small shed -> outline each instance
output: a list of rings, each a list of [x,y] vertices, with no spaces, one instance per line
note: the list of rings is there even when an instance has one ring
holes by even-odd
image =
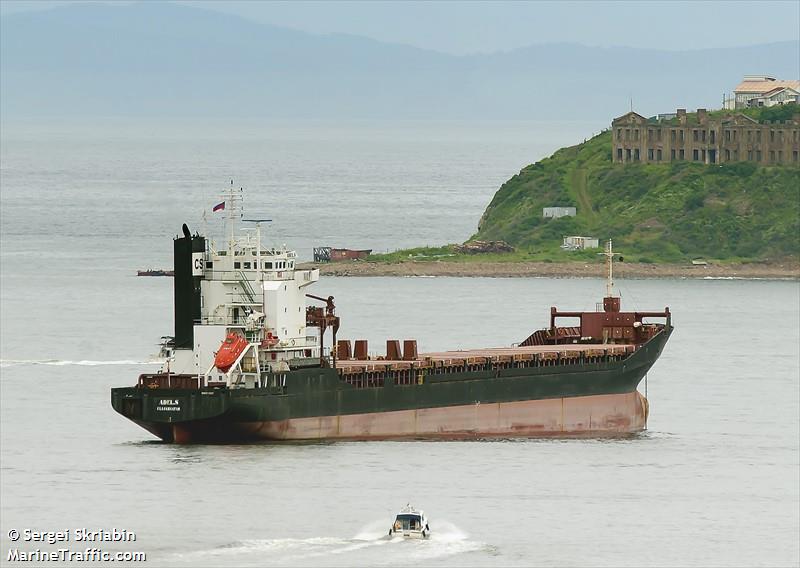
[[[564,236],[561,248],[567,250],[579,250],[599,248],[599,241],[597,238],[585,236]]]
[[[567,216],[576,216],[576,207],[544,207],[543,210],[543,218],[557,218]]]

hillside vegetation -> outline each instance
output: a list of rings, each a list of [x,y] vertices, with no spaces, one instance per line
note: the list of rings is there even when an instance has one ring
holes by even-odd
[[[549,250],[563,258],[558,249],[564,235],[583,235],[615,240],[615,248],[625,251],[632,261],[677,262],[699,257],[723,260],[775,260],[800,257],[800,169],[797,165],[764,167],[749,163],[706,165],[688,162],[665,164],[613,164],[611,158],[611,131],[606,131],[581,144],[560,150],[548,158],[526,167],[501,187],[482,216],[476,239],[503,240],[530,254],[547,255]],[[543,220],[541,208],[551,206],[577,206],[577,216]],[[588,258],[587,251],[577,255]]]

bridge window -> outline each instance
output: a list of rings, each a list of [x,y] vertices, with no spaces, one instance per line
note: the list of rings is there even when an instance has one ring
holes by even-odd
[[[234,269],[240,269],[241,267],[241,263],[239,262],[234,262]]]
[[[272,266],[272,262],[264,262],[264,268],[267,269],[272,269],[273,265]]]
[[[251,263],[249,262],[244,262],[244,268],[246,269],[250,269],[251,267]]]

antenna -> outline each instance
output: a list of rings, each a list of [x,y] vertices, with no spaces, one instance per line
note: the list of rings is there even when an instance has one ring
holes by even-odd
[[[257,259],[256,264],[258,272],[262,297],[262,312],[266,313],[265,298],[265,294],[263,285],[264,275],[263,271],[264,265],[264,261],[262,257],[261,242],[261,222],[272,222],[272,219],[243,219],[243,222],[252,222],[256,224],[256,234],[257,246],[256,255]]]
[[[229,248],[231,251],[235,241],[236,227],[236,223],[243,215],[243,193],[242,189],[237,193],[234,189],[233,178],[225,196],[228,226],[230,236],[229,243]]]

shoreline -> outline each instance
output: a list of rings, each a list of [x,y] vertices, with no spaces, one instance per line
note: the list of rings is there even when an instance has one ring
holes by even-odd
[[[396,263],[361,261],[349,261],[325,264],[303,263],[302,268],[319,268],[322,275],[345,277],[475,277],[520,278],[543,277],[566,278],[605,278],[605,265],[598,263],[568,262],[492,262],[488,261],[460,262],[426,261],[404,261]],[[616,262],[614,266],[614,275],[623,278],[647,278],[666,279],[683,278],[800,280],[800,263],[791,261],[771,263],[725,264],[711,264],[704,266],[680,264],[648,264]]]

